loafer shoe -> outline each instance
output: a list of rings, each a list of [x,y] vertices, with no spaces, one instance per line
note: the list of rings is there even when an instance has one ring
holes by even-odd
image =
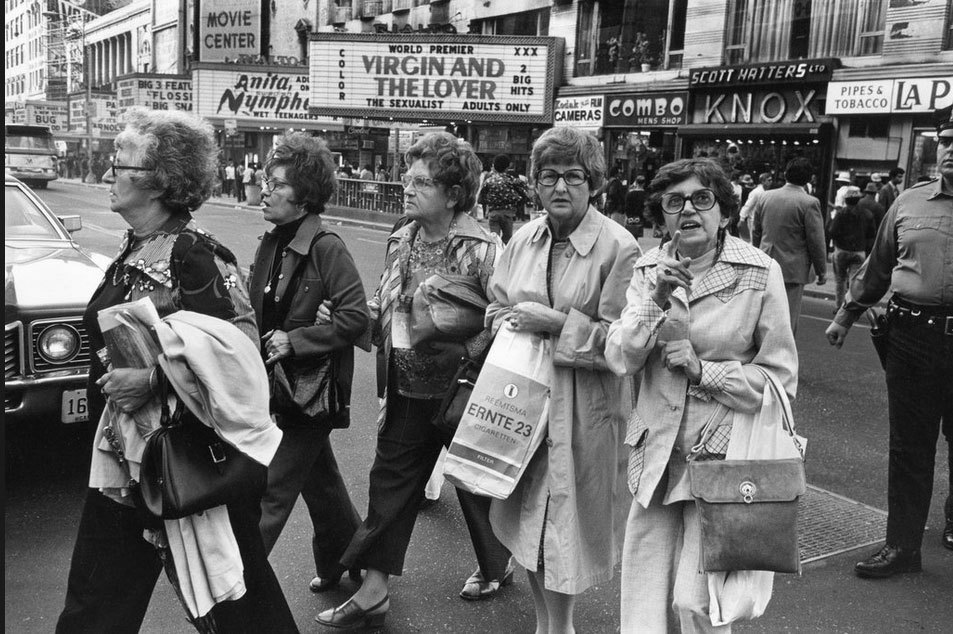
[[[324,578],[316,575],[309,583],[309,589],[315,593],[320,593],[329,590],[338,586],[344,571],[333,577]],[[362,580],[360,569],[352,569],[348,571],[349,579],[359,584]]]
[[[899,573],[919,572],[922,570],[920,550],[904,549],[885,544],[882,548],[867,559],[855,565],[855,572],[859,577],[868,578],[886,578]]]
[[[511,558],[508,564],[503,578],[486,581],[483,576],[479,568],[469,577],[459,595],[463,599],[472,601],[485,599],[490,597],[497,593],[501,587],[511,584],[513,580],[514,570],[513,559]]]
[[[389,595],[385,595],[383,599],[369,608],[362,608],[354,602],[353,597],[340,606],[322,612],[314,619],[320,624],[329,627],[342,630],[349,630],[367,628],[378,628],[383,626],[389,606]]]
[[[948,518],[946,521],[944,530],[942,535],[941,542],[944,547],[948,549],[953,550],[953,518]]]

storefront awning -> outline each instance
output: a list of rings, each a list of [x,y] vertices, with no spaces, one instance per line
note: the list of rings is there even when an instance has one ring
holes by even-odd
[[[677,132],[680,137],[702,136],[706,137],[715,136],[735,137],[739,136],[786,137],[797,135],[815,136],[827,131],[832,125],[827,122],[818,122],[816,123],[806,123],[750,124],[745,125],[731,124],[691,124],[679,126]]]

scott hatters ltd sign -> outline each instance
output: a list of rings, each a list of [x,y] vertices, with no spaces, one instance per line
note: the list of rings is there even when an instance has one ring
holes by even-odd
[[[310,42],[311,109],[314,113],[344,116],[417,120],[426,119],[552,123],[554,87],[562,60],[562,40],[549,37],[518,37],[434,34],[372,34],[314,33]]]
[[[261,53],[261,0],[203,0],[200,4],[198,29],[199,33],[198,53],[200,62],[221,61],[241,55],[256,55]]]
[[[667,126],[683,125],[687,121],[688,92],[660,92],[658,93],[637,93],[606,96],[606,125],[617,127]]]

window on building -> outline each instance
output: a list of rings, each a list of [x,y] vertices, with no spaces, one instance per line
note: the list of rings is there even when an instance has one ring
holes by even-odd
[[[616,2],[585,3],[579,6],[579,21],[580,27],[577,31],[577,75],[598,75],[637,72],[644,68],[657,69],[663,59],[669,12],[670,0],[625,0]]]
[[[547,36],[549,31],[550,8],[542,10],[530,11],[512,14],[475,22],[471,26],[471,31],[487,35]]]
[[[687,6],[688,0],[674,0],[672,7],[671,31],[668,48],[667,62],[664,68],[671,69],[676,69],[681,68],[682,64],[687,16]]]
[[[803,58],[808,57],[810,47],[812,4],[811,0],[795,0],[792,7],[790,34],[789,55],[791,59]]]
[[[953,6],[948,12],[947,19],[947,25],[944,42],[943,50],[953,50]]]
[[[857,55],[877,55],[881,53],[883,46],[887,4],[885,0],[869,0],[865,6],[858,37]]]
[[[848,137],[875,138],[885,138],[889,136],[890,124],[890,117],[886,115],[882,116],[874,116],[854,117],[850,120],[848,132]]]

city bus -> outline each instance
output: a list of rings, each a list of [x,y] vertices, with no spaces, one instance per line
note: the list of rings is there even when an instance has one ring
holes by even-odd
[[[5,172],[36,188],[45,188],[49,182],[58,178],[57,165],[57,150],[50,128],[45,126],[12,124],[5,124]]]

